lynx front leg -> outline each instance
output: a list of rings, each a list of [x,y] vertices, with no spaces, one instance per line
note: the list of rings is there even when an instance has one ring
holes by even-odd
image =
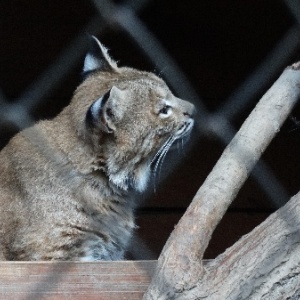
[[[0,246],[0,261],[6,261],[7,259],[5,257],[4,252],[1,245]]]

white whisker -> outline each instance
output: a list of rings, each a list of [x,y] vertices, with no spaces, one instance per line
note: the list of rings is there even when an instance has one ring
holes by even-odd
[[[166,155],[170,149],[174,141],[173,139],[171,142],[170,140],[170,142],[165,149],[166,150],[162,153],[160,161],[158,168],[158,181],[160,178],[161,170],[164,160],[166,156]]]
[[[156,192],[156,186],[157,178],[160,179],[161,169],[165,158],[168,152],[175,141],[178,140],[177,148],[178,152],[179,152],[183,151],[184,147],[184,138],[190,130],[193,124],[192,120],[191,122],[186,122],[179,127],[176,133],[169,137],[164,143],[154,156],[150,162],[148,166],[149,167],[154,164],[153,172],[154,174],[154,192]]]
[[[164,150],[165,147],[169,142],[172,138],[173,137],[169,137],[166,141],[161,147],[155,155],[151,161],[149,165],[149,167],[152,165],[161,154]]]
[[[156,188],[157,176],[158,178],[160,177],[161,167],[163,163],[165,157],[167,153],[176,139],[173,136],[169,138],[168,139],[159,150],[151,162],[150,165],[155,162],[154,171],[154,192],[156,192]]]
[[[176,139],[170,138],[168,141],[168,143],[165,143],[157,161],[155,165],[154,172],[156,172],[160,163],[163,159],[166,154],[169,150],[171,146],[175,140]]]

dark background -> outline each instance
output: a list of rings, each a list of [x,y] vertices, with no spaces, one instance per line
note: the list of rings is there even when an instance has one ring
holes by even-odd
[[[194,0],[186,1],[172,0],[166,1],[150,0],[136,14],[156,37],[185,74],[209,111],[214,112],[225,103],[227,99],[265,59],[295,22],[292,15],[282,1],[271,0],[259,1],[218,0],[204,1]],[[39,78],[73,40],[80,35],[90,20],[98,14],[94,6],[89,0],[73,1],[39,0],[1,0],[0,5],[0,88],[6,99],[12,103],[33,87]],[[154,194],[153,184],[144,198],[148,198],[138,211],[137,222],[140,227],[137,232],[146,245],[140,257],[149,258],[158,256],[167,238],[204,180],[220,156],[226,145],[214,135],[200,135],[199,131],[194,130],[193,137],[194,143],[191,150],[169,156],[169,160],[178,160],[179,155],[181,162],[161,184]],[[276,207],[270,197],[264,193],[256,181],[250,178],[242,189],[217,229],[206,253],[206,258],[213,258],[265,219]],[[300,188],[299,169],[299,137],[300,131],[294,130],[292,122],[287,122],[262,157],[290,197]],[[125,31],[113,24],[91,29],[87,34],[94,34],[110,49],[110,53],[120,64],[156,72],[164,76],[164,69],[160,69],[150,60],[136,43]],[[41,98],[39,104],[32,109],[32,115],[36,120],[53,117],[67,104],[80,80],[80,74],[84,55],[79,54],[81,58],[73,66],[64,78]],[[295,51],[276,74],[272,74],[264,86],[231,122],[237,130],[260,98],[279,75],[285,66],[299,59],[299,52]],[[3,120],[0,123],[0,147],[4,146],[12,135],[18,131],[16,126]],[[299,107],[293,113],[297,118]],[[124,1],[114,1],[118,4],[124,4]],[[170,168],[167,161],[164,168]]]

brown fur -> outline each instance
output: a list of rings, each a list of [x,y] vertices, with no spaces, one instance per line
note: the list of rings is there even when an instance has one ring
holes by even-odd
[[[0,153],[0,260],[109,260],[122,259],[131,237],[134,226],[133,212],[135,205],[132,191],[145,189],[150,172],[151,159],[152,165],[164,155],[171,143],[189,132],[193,124],[191,117],[194,109],[193,105],[177,98],[171,93],[164,81],[153,74],[129,68],[118,68],[108,55],[106,50],[94,37],[93,50],[86,57],[84,71],[90,73],[88,77],[76,90],[70,104],[57,117],[50,121],[42,121],[16,135]],[[163,146],[167,139],[173,136],[173,140]]]

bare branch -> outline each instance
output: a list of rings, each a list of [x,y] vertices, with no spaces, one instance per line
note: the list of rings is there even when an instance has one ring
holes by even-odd
[[[151,284],[143,299],[147,300],[175,299],[185,291],[192,289],[201,281],[206,272],[202,265],[202,258],[214,230],[238,192],[256,163],[292,109],[299,97],[300,91],[300,79],[299,62],[285,70],[280,77],[262,98],[234,138],[225,150],[218,162],[194,198],[191,204],[168,240],[159,259],[157,269]]]
[[[230,299],[264,300],[269,299],[275,300],[288,299],[299,299],[300,293],[300,192],[283,207],[273,214],[257,227],[250,233],[242,238],[224,253],[209,263],[205,267],[205,273],[195,289],[181,295],[178,299],[205,299],[209,300]]]

